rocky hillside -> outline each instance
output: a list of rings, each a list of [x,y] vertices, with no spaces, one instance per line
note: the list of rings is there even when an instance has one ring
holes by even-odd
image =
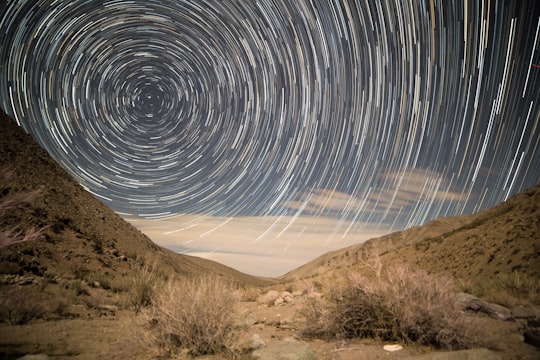
[[[175,275],[190,275],[212,272],[242,284],[253,285],[267,285],[269,280],[247,275],[217,263],[203,259],[179,254],[157,246],[147,237],[87,192],[76,182],[8,116],[0,109],[0,189],[2,197],[39,190],[29,207],[1,212],[0,217],[0,229],[15,232],[41,229],[42,235],[39,240],[10,245],[0,249],[0,274],[21,276],[28,275],[51,278],[72,276],[73,272],[84,273],[97,273],[113,281],[117,278],[130,277],[131,271],[139,269],[144,264],[155,264],[156,269],[166,276]]]
[[[290,281],[324,274],[339,269],[349,269],[359,265],[370,256],[378,256],[383,262],[394,263],[398,262],[415,264],[431,273],[450,275],[456,279],[477,280],[499,274],[512,273],[522,273],[537,279],[540,275],[540,185],[536,185],[526,191],[511,198],[504,203],[476,214],[437,219],[419,227],[415,227],[371,240],[359,245],[355,245],[336,251],[328,253],[282,276],[281,280]]]

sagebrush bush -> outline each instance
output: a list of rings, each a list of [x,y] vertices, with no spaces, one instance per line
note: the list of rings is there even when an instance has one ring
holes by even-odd
[[[25,324],[33,320],[42,319],[47,312],[47,310],[40,300],[33,297],[33,293],[26,291],[15,291],[5,294],[0,297],[0,321],[6,322],[12,325],[18,325]]]
[[[303,336],[339,338],[366,337],[407,343],[411,342],[449,349],[464,348],[470,347],[474,342],[464,317],[458,308],[452,282],[448,279],[429,276],[425,271],[402,265],[383,267],[376,267],[362,274],[353,274],[342,284],[338,284],[330,292],[326,303],[315,300],[306,306],[303,313],[306,318],[307,325],[303,332]]]
[[[173,354],[184,350],[193,356],[208,354],[226,353],[231,350],[234,339],[238,300],[235,295],[232,286],[217,276],[206,275],[195,278],[168,281],[157,293],[152,305],[142,311],[141,318],[148,326],[148,330],[145,334],[154,346],[167,352]]]

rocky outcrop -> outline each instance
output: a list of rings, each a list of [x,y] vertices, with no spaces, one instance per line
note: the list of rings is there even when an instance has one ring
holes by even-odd
[[[463,311],[477,312],[483,313],[493,318],[506,321],[508,320],[512,320],[513,318],[511,311],[507,308],[496,304],[490,303],[481,299],[470,294],[464,293],[459,293],[458,296],[458,304]]]

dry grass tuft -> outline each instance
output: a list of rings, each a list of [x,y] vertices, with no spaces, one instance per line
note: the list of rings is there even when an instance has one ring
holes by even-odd
[[[140,319],[143,323],[144,330],[141,334],[145,341],[170,355],[184,351],[193,356],[221,353],[221,354],[232,353],[232,347],[235,339],[235,322],[238,310],[237,305],[239,301],[234,294],[233,287],[218,276],[207,275],[194,278],[168,281],[157,293],[153,303],[150,307],[142,310]]]
[[[526,305],[531,304],[540,305],[540,279],[523,273],[515,272],[507,274],[498,274],[484,280],[472,282],[462,282],[461,287],[463,291],[473,294],[487,301],[508,307],[519,305]]]
[[[304,310],[307,325],[302,334],[308,337],[343,338],[362,337],[377,338],[382,340],[429,345],[447,349],[469,348],[474,344],[472,330],[457,307],[453,284],[449,279],[432,277],[425,272],[405,265],[383,266],[379,264],[362,274],[352,274],[344,283],[335,285],[335,289],[329,291],[329,297],[326,302],[314,301],[308,304]]]
[[[140,269],[133,278],[130,299],[133,306],[136,312],[141,311],[141,308],[152,305],[156,295],[155,293],[160,277],[156,269],[157,265],[157,261],[153,261],[145,260]]]

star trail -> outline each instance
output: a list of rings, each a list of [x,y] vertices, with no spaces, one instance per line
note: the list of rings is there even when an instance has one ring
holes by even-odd
[[[279,222],[278,235],[288,231],[300,217],[337,219],[335,232],[346,233],[376,227],[395,231],[439,217],[470,213],[499,203],[540,181],[540,8],[537,1],[267,0],[251,1],[207,0],[72,0],[5,0],[0,7],[0,105],[90,192],[121,215],[156,219],[185,214],[221,217],[272,217],[277,220],[253,235],[255,242]]]

